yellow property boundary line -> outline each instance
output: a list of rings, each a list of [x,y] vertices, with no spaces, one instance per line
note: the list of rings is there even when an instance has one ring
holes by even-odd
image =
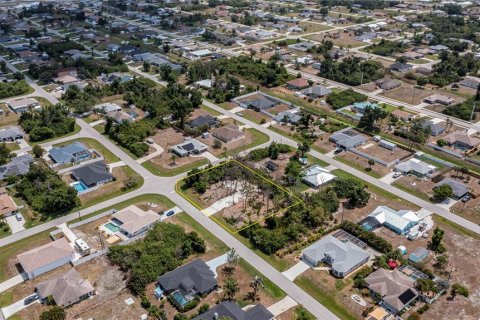
[[[278,188],[293,198],[298,201],[289,206],[267,216],[248,225],[244,226],[240,229],[236,230],[232,230],[230,226],[225,224],[221,221],[212,216],[207,215],[204,208],[203,208],[181,190],[179,186],[182,181],[189,177],[189,176],[180,179],[176,181],[175,187],[175,191],[185,199],[191,204],[226,230],[233,234],[239,233],[241,231],[266,220],[268,218],[285,212],[292,207],[299,204],[304,201],[294,194],[292,192],[277,184],[271,180],[266,178],[247,166],[234,159],[232,159],[209,168],[202,170],[194,174],[196,175],[212,170],[225,165],[232,162],[253,173],[264,180],[268,183]]]

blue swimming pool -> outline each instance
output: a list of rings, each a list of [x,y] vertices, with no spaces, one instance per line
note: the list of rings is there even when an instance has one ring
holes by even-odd
[[[106,228],[113,233],[114,233],[118,232],[119,228],[120,227],[115,224],[111,222],[109,222],[103,226]]]
[[[83,183],[84,182],[78,181],[74,183],[71,186],[77,190],[77,192],[82,192],[88,189],[88,186]]]
[[[176,291],[172,293],[172,295],[175,300],[179,305],[183,307],[183,306],[189,302],[185,296],[179,291]]]

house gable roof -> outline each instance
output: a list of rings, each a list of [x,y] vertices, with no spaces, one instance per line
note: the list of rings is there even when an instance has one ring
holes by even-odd
[[[245,311],[236,303],[232,301],[222,301],[221,303],[212,308],[206,312],[199,315],[193,318],[193,320],[208,320],[215,319],[215,315],[220,318],[225,317],[232,320],[268,320],[273,319],[274,315],[266,308],[262,304],[258,304],[251,308]]]
[[[57,163],[63,163],[73,161],[77,157],[91,154],[90,152],[82,143],[78,142],[73,142],[73,143],[60,147],[53,147],[49,152],[50,157]]]
[[[162,288],[168,292],[178,289],[190,290],[194,289],[198,292],[204,292],[216,286],[217,282],[215,275],[208,265],[202,259],[196,259],[188,263],[159,277],[158,282]]]
[[[148,211],[144,211],[132,204],[131,206],[119,211],[111,216],[120,222],[121,222],[120,228],[124,230],[130,234],[134,234],[140,230],[160,220],[160,217],[154,212],[150,210]]]
[[[41,246],[23,253],[16,255],[21,265],[25,272],[30,272],[47,265],[53,262],[60,260],[73,255],[74,251],[65,238],[61,238],[61,239],[53,241]]]
[[[78,179],[82,181],[89,186],[106,180],[113,179],[113,175],[109,173],[106,169],[106,165],[104,161],[96,161],[98,162],[91,163],[81,167],[73,170],[73,175]]]

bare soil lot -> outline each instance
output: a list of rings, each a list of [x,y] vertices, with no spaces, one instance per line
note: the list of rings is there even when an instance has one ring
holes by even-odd
[[[369,165],[367,158],[358,155],[352,152],[347,151],[341,153],[334,158],[338,159],[361,170],[368,171],[372,175],[379,177],[381,177],[391,172],[391,170],[385,166],[378,163],[376,163],[372,166]]]
[[[333,35],[337,33],[336,32],[332,32],[332,37],[327,36],[328,33],[324,34],[320,34],[312,35],[305,37],[312,40],[321,42],[323,39],[330,40],[334,43],[335,46],[349,48],[353,48],[363,46],[368,44],[355,40],[352,35],[348,34],[349,33],[340,32],[340,37],[337,37]]]
[[[408,151],[401,148],[397,147],[393,150],[387,149],[381,146],[376,142],[372,142],[362,146],[357,147],[357,151],[358,150],[386,162],[390,162],[401,159],[405,158],[412,154],[412,153]]]
[[[417,104],[421,103],[427,97],[435,93],[428,90],[419,89],[417,88],[414,90],[413,86],[406,84],[402,84],[400,87],[387,91],[381,94],[381,95],[400,101],[408,103]]]

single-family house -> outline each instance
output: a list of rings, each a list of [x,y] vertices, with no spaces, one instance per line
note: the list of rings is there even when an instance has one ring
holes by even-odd
[[[448,50],[449,48],[447,46],[443,45],[438,44],[440,45],[435,45],[429,46],[429,49],[434,51],[435,53],[439,53],[439,52]]]
[[[309,87],[302,90],[302,94],[312,98],[319,98],[324,97],[330,94],[331,94],[332,91],[328,88],[321,85],[316,85]]]
[[[332,174],[326,169],[318,165],[313,165],[305,170],[304,174],[302,177],[302,181],[306,184],[313,188],[318,188],[336,179],[336,176]]]
[[[362,101],[364,102],[356,102],[351,105],[351,109],[358,114],[364,115],[365,109],[369,108],[376,109],[380,108],[381,107],[377,104],[372,102],[366,101]]]
[[[435,188],[443,185],[447,185],[451,187],[453,192],[453,198],[458,199],[462,198],[470,192],[470,188],[465,184],[450,178],[444,178],[444,179],[435,184]]]
[[[347,150],[351,148],[354,148],[367,142],[368,140],[367,138],[356,131],[352,127],[348,127],[334,133],[330,136],[329,140],[335,143],[337,147],[342,148]]]
[[[397,269],[391,271],[381,268],[380,268],[365,278],[365,280],[368,285],[369,290],[372,296],[375,300],[379,301],[380,305],[392,313],[397,314],[407,307],[419,297],[419,293],[415,288],[415,281]]]
[[[193,154],[200,154],[208,150],[208,146],[202,143],[195,139],[189,139],[184,142],[180,144],[176,145],[171,148],[171,151],[181,157],[187,156]]]
[[[114,179],[113,174],[109,173],[106,165],[104,161],[97,161],[80,167],[72,170],[72,174],[78,182],[80,181],[90,188],[93,187],[100,186],[109,182]]]
[[[429,96],[424,99],[425,102],[431,104],[441,104],[447,106],[455,102],[455,101],[456,100],[451,97],[443,95],[438,94],[434,94]]]
[[[413,174],[419,177],[424,177],[428,175],[433,173],[437,168],[434,166],[430,164],[424,162],[419,159],[415,158],[412,158],[408,160],[398,164],[394,167],[395,171],[401,172],[404,174]]]
[[[441,139],[449,144],[449,145],[461,150],[466,150],[474,148],[480,145],[480,139],[475,137],[470,136],[466,131],[455,130],[444,137]]]
[[[233,124],[229,124],[229,125],[215,129],[212,131],[212,135],[216,138],[225,143],[227,143],[239,140],[245,138],[245,133],[239,129],[239,127]]]
[[[47,302],[48,298],[52,297],[56,305],[63,307],[67,307],[83,300],[95,294],[95,290],[90,282],[82,276],[79,272],[72,268],[71,270],[61,275],[40,283],[35,286],[35,292],[39,295],[39,300],[43,303]]]
[[[206,89],[211,89],[213,84],[213,81],[210,79],[203,79],[205,80],[201,80],[197,81],[194,83],[196,87]]]
[[[184,56],[189,59],[194,60],[204,59],[209,57],[210,56],[212,52],[208,49],[200,49],[202,50],[197,50],[189,52],[185,52]]]
[[[0,195],[0,217],[4,217],[12,215],[17,213],[18,208],[16,204],[13,200],[7,193],[4,193]]]
[[[469,88],[477,90],[476,89],[479,87],[480,83],[477,79],[471,78],[465,78],[465,79],[459,82],[459,85]]]
[[[232,301],[223,301],[216,305],[207,311],[196,316],[191,319],[194,320],[207,320],[218,319],[241,320],[273,320],[274,316],[266,307],[261,304],[257,304],[250,308],[246,309],[242,309],[236,302]]]
[[[401,210],[397,211],[387,206],[378,206],[368,217],[368,224],[363,224],[361,223],[363,227],[369,231],[379,226],[384,226],[399,234],[403,235],[407,234],[409,230],[419,222],[419,218],[413,211],[409,210]]]
[[[387,78],[383,78],[376,81],[376,85],[383,90],[390,90],[401,86],[401,82],[400,81],[396,79]]]
[[[289,47],[287,48],[291,49],[305,52],[314,47],[316,45],[312,42],[304,41],[302,42],[295,43],[287,46]]]
[[[424,57],[424,54],[421,53],[417,51],[408,51],[403,54],[403,58],[404,57],[407,59],[412,60],[419,59]]]
[[[414,119],[417,116],[413,114],[403,110],[398,109],[394,109],[390,114],[392,116],[400,120],[405,121],[410,121]]]
[[[436,136],[441,134],[445,131],[446,125],[445,121],[441,119],[435,118],[431,119],[428,119],[424,121],[423,120],[422,127],[425,128],[429,128],[431,136]]]
[[[83,161],[91,157],[92,153],[80,142],[75,142],[59,147],[53,147],[49,151],[49,155],[53,162],[57,164],[64,164],[72,162],[75,163]]]
[[[347,242],[343,242],[331,235],[327,235],[318,241],[314,243],[302,251],[302,260],[315,267],[320,263],[325,263],[329,265],[334,276],[342,278],[349,274],[369,261],[370,254],[356,245],[348,241]]]
[[[197,295],[206,295],[217,288],[217,282],[215,274],[203,260],[199,259],[194,260],[160,276],[157,280],[158,286],[162,292],[161,295],[173,294],[182,298],[178,303],[185,303],[192,300]]]
[[[279,123],[286,123],[295,124],[299,122],[302,118],[302,117],[297,111],[299,110],[288,110],[279,113],[274,116],[273,120]]]
[[[403,73],[407,72],[411,70],[412,70],[413,66],[409,64],[399,63],[401,62],[397,62],[392,64],[389,66],[389,69],[395,71]]]
[[[191,121],[190,120],[189,126],[194,129],[202,127],[207,127],[209,128],[214,127],[220,124],[220,122],[217,118],[213,117],[210,115],[204,115],[206,116],[201,115]]]
[[[129,238],[136,236],[145,232],[153,226],[157,222],[160,220],[160,216],[152,210],[144,211],[134,205],[131,205],[126,208],[119,211],[113,214],[111,221],[118,227],[118,231]]]
[[[3,142],[12,142],[19,139],[23,139],[24,135],[23,131],[19,128],[17,127],[9,127],[4,129],[0,130],[0,141]]]
[[[308,81],[304,78],[297,78],[287,82],[286,85],[290,90],[301,90],[306,88],[310,86],[309,85]]]
[[[0,181],[10,176],[17,176],[26,174],[29,171],[30,165],[34,160],[30,154],[25,154],[11,159],[10,162],[0,166]]]
[[[74,257],[74,249],[64,237],[18,255],[16,256],[23,270],[29,279],[33,279],[35,277],[71,262]]]
[[[112,112],[121,111],[122,109],[118,104],[114,103],[104,103],[94,106],[93,108],[95,111],[106,114]]]
[[[431,74],[432,73],[432,69],[427,67],[418,67],[413,70],[417,73],[427,76]]]
[[[14,112],[18,114],[21,114],[32,109],[36,109],[40,108],[39,102],[34,98],[23,98],[11,101],[7,103],[9,108]]]
[[[245,102],[248,108],[259,111],[262,110],[267,110],[279,104],[279,102],[262,96],[262,97]]]

